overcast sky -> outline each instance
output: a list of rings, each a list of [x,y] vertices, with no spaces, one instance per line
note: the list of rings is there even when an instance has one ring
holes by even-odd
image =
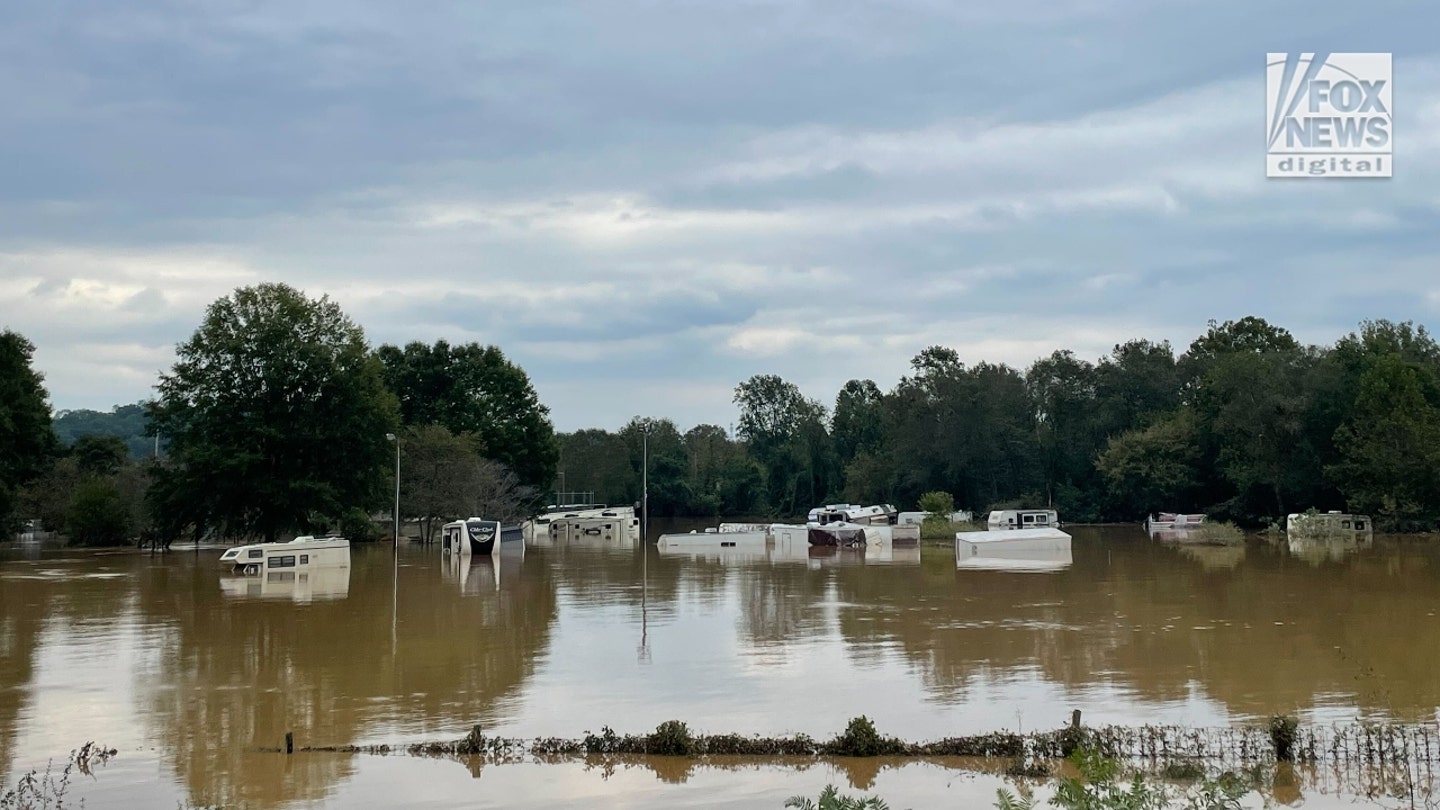
[[[729,425],[733,385],[755,373],[778,373],[829,404],[847,378],[870,377],[889,390],[926,345],[952,345],[964,358],[1024,365],[1060,347],[1092,360],[1127,338],[1169,339],[1181,350],[1212,320],[1260,314],[1310,342],[1329,343],[1369,317],[1433,323],[1440,311],[1440,7],[1427,0],[1357,3],[1233,0],[690,0],[349,3],[336,0],[58,0],[0,4],[0,323],[31,338],[55,408],[102,408],[143,399],[210,302],[239,286],[277,280],[336,299],[377,345],[415,340],[494,343],[529,372],[560,430],[619,426],[636,414]],[[1393,51],[1396,149],[1393,180],[1265,180],[1264,62],[1267,51]]]

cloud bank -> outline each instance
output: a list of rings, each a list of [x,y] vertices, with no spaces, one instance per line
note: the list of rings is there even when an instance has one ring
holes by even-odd
[[[1370,4],[1035,0],[985,6],[916,0],[454,4],[299,2],[80,2],[8,5],[0,13],[0,155],[0,323],[32,338],[56,408],[99,407],[142,399],[212,300],[242,285],[276,280],[337,299],[377,343],[440,339],[495,343],[530,373],[559,428],[614,427],[639,414],[729,425],[733,385],[755,373],[779,373],[826,402],[854,376],[891,386],[925,345],[953,345],[965,359],[1027,364],[1059,347],[1093,358],[1132,336],[1187,343],[1212,320],[1259,314],[1314,342],[1330,342],[1368,317],[1433,321],[1440,308],[1440,47],[1432,42],[1440,10],[1418,1]],[[1263,65],[1267,49],[1390,51],[1395,53],[1396,177],[1386,182],[1264,180]]]

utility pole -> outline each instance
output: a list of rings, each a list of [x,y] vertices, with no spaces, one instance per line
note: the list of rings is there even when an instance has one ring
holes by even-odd
[[[647,419],[642,428],[642,543],[648,542],[648,439],[651,429],[651,423]]]

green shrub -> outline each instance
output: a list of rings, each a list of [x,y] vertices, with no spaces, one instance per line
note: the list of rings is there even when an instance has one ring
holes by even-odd
[[[1197,537],[1204,542],[1219,545],[1243,545],[1245,540],[1244,532],[1233,523],[1226,521],[1206,521],[1195,529]]]
[[[583,743],[586,753],[591,754],[609,754],[618,751],[619,738],[615,731],[608,726],[604,726],[600,735],[594,735],[587,731],[584,738]]]
[[[338,522],[338,529],[343,536],[352,542],[372,542],[379,539],[380,533],[376,524],[364,510],[356,508],[347,511]]]
[[[482,727],[478,724],[473,726],[467,736],[456,745],[456,751],[460,754],[477,755],[485,752],[486,739],[482,732]]]
[[[132,527],[131,510],[121,497],[119,490],[109,479],[87,479],[78,484],[72,494],[65,521],[68,535],[72,543],[87,546],[117,546],[126,542]]]
[[[870,757],[884,753],[885,742],[878,733],[872,721],[863,715],[850,720],[845,732],[836,739],[833,747],[836,754],[843,756]]]
[[[669,720],[660,724],[649,738],[647,748],[650,753],[659,755],[676,756],[689,756],[693,754],[694,741],[685,723],[677,720]]]
[[[888,810],[888,805],[878,797],[851,797],[839,795],[838,790],[834,785],[827,785],[822,791],[817,802],[803,796],[793,796],[786,800],[784,807],[800,810]]]
[[[1269,723],[1269,735],[1275,750],[1276,760],[1282,762],[1293,762],[1295,758],[1295,745],[1298,735],[1298,721],[1294,717],[1279,715],[1272,717]]]
[[[919,500],[919,506],[921,510],[927,513],[927,519],[931,519],[949,521],[954,511],[954,502],[953,497],[949,492],[934,491],[923,494]]]

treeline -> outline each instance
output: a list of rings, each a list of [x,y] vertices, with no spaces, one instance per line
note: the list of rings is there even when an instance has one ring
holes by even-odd
[[[149,429],[145,402],[132,404],[118,405],[108,412],[85,409],[63,410],[56,413],[53,420],[54,433],[62,447],[72,447],[80,438],[102,436],[119,438],[124,444],[129,455],[137,460],[157,455],[160,450],[153,434]]]
[[[53,420],[29,342],[9,330],[0,335],[0,518],[12,532],[24,517],[95,543],[183,537],[264,538],[336,527],[357,539],[378,532],[375,520],[392,510],[398,444],[402,515],[425,523],[477,513],[513,520],[561,491],[588,492],[604,503],[638,503],[646,474],[652,515],[794,516],[826,501],[883,502],[913,509],[924,492],[949,493],[963,510],[1052,505],[1069,521],[1133,521],[1152,511],[1200,511],[1254,526],[1310,507],[1368,512],[1392,528],[1430,527],[1440,519],[1440,348],[1422,326],[1373,320],[1328,347],[1303,346],[1287,331],[1254,317],[1215,324],[1178,355],[1167,342],[1129,340],[1093,363],[1061,349],[1023,369],[986,362],[967,364],[953,348],[928,347],[888,392],[871,380],[847,381],[830,405],[805,396],[795,384],[772,375],[756,375],[735,387],[736,434],[713,424],[680,431],[673,420],[637,417],[616,432],[592,428],[557,436],[525,372],[492,346],[412,343],[371,349],[361,329],[327,298],[313,300],[285,285],[264,283],[216,301],[157,386],[156,400],[111,414],[118,439],[89,433],[104,415],[73,411]],[[136,447],[159,437],[161,457],[136,460]],[[63,441],[55,424],[65,421],[75,441]]]
[[[719,426],[701,425],[681,434],[669,420],[634,420],[618,432],[585,430],[560,436],[560,469],[567,490],[593,491],[601,501],[628,502],[640,499],[641,431],[649,424],[651,513],[664,515],[797,514],[826,501],[888,502],[911,508],[926,491],[951,492],[958,507],[979,511],[1010,506],[1055,506],[1068,521],[1133,521],[1153,511],[1200,511],[1255,526],[1311,507],[1368,512],[1395,529],[1435,525],[1440,512],[1440,349],[1422,325],[1369,321],[1330,347],[1302,346],[1289,332],[1256,317],[1211,325],[1178,356],[1168,342],[1128,341],[1094,363],[1061,349],[1023,369],[985,362],[967,365],[952,348],[930,347],[911,360],[911,372],[886,393],[870,380],[849,380],[829,408],[779,377],[759,374],[737,386],[734,399],[741,412],[734,438]]]
[[[551,423],[526,374],[494,347],[446,343],[369,347],[362,330],[329,298],[311,299],[283,284],[242,288],[212,304],[194,335],[176,347],[177,362],[160,379],[155,400],[106,414],[79,410],[51,418],[41,375],[31,367],[33,344],[10,331],[0,333],[0,488],[0,522],[9,533],[34,519],[80,543],[102,545],[149,539],[164,545],[179,537],[272,540],[288,534],[338,529],[356,540],[380,535],[375,518],[392,510],[399,461],[401,517],[434,520],[480,513],[511,520],[525,512],[554,476],[558,448]],[[143,443],[165,451],[157,458],[136,459],[136,421],[143,421]]]

